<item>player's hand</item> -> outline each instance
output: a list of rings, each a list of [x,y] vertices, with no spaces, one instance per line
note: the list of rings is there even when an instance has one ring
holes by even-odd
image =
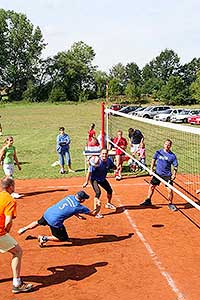
[[[153,171],[151,169],[149,172],[150,177],[151,176],[153,176]]]

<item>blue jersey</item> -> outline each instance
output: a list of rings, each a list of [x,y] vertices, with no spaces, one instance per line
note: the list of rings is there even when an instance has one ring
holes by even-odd
[[[61,153],[62,151],[65,152],[69,150],[70,139],[69,135],[65,133],[64,135],[60,134],[57,136],[56,143],[56,149],[58,153]]]
[[[69,195],[46,210],[44,214],[44,217],[48,224],[54,227],[58,228],[62,227],[64,220],[76,214],[82,213],[87,214],[91,211],[85,206],[81,205],[79,201],[76,199],[74,195]]]
[[[178,162],[176,156],[173,152],[169,151],[169,152],[164,151],[164,149],[159,149],[161,150],[156,151],[153,157],[156,161],[156,173],[161,176],[170,176],[172,175],[171,168],[172,164],[174,167],[178,167]]]
[[[91,180],[98,180],[96,181],[100,182],[104,181],[106,177],[109,170],[109,169],[113,169],[115,166],[112,160],[109,158],[108,157],[106,161],[104,161],[100,158],[98,166],[90,166],[89,172],[90,170],[91,174]]]

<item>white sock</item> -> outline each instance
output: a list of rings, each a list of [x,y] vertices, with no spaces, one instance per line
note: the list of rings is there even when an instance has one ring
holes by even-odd
[[[16,287],[20,286],[21,282],[21,278],[13,278],[13,285]]]

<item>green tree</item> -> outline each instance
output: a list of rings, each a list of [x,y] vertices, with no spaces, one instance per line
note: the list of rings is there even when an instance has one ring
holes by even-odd
[[[194,58],[193,60],[188,63],[181,66],[179,70],[179,74],[186,84],[186,85],[190,86],[192,82],[194,82],[195,81],[197,77],[197,73],[200,69],[200,58]]]
[[[190,91],[192,98],[196,99],[199,104],[200,102],[200,71],[197,72],[196,80],[192,83],[190,87]]]
[[[108,93],[110,97],[114,97],[114,99],[117,95],[118,96],[122,94],[122,86],[120,80],[118,78],[114,78],[109,81],[108,89]]]
[[[188,95],[188,91],[185,87],[184,81],[178,76],[171,75],[166,85],[163,86],[160,92],[160,95],[166,104],[176,105],[179,104],[184,104],[184,97],[185,99]]]
[[[139,86],[133,83],[129,82],[126,87],[125,90],[125,94],[127,97],[127,98],[131,100],[131,102],[135,103],[139,102],[139,101],[141,97],[141,90]]]
[[[142,86],[141,89],[142,94],[149,95],[151,95],[154,99],[158,98],[158,96],[159,92],[164,84],[164,83],[161,79],[155,78],[151,78],[153,79],[147,79]]]
[[[10,98],[19,99],[26,88],[28,81],[33,79],[37,71],[39,59],[42,51],[45,46],[40,28],[38,27],[34,28],[31,22],[27,19],[26,15],[12,11],[6,11],[0,8],[0,40],[1,44],[0,57],[0,62],[5,61],[1,64],[0,77],[0,87],[8,87]]]
[[[97,98],[105,97],[106,95],[106,83],[108,79],[108,75],[104,72],[98,70],[94,72],[94,75],[96,95]]]
[[[126,79],[130,82],[131,82],[136,85],[139,86],[143,83],[142,82],[141,72],[139,68],[136,63],[130,63],[126,65]]]
[[[126,69],[123,65],[122,63],[119,63],[115,65],[110,69],[109,76],[111,80],[115,80],[111,82],[118,85],[119,85],[120,94],[124,94],[124,92],[127,82],[127,78]]]
[[[94,49],[81,41],[80,42],[74,43],[70,49],[66,52],[60,52],[53,58],[54,62],[51,68],[54,82],[53,81],[53,85],[57,85],[62,86],[65,91],[67,99],[74,100],[78,101],[83,99],[83,94],[85,99],[90,98],[90,94],[93,95],[95,88],[94,72],[96,69],[96,67],[92,65],[95,55]]]
[[[159,56],[158,56],[143,68],[142,73],[143,77],[145,81],[149,79],[155,78],[160,79],[165,83],[168,81],[170,76],[173,75],[177,74],[178,71],[180,66],[179,62],[180,60],[178,56],[173,50],[165,49],[165,50],[161,52]]]

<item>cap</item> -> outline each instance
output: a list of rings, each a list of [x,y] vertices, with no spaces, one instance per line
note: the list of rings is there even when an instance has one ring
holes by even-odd
[[[78,192],[76,193],[78,194],[76,194],[80,200],[85,199],[89,199],[89,195],[85,193],[86,192],[82,190]]]

